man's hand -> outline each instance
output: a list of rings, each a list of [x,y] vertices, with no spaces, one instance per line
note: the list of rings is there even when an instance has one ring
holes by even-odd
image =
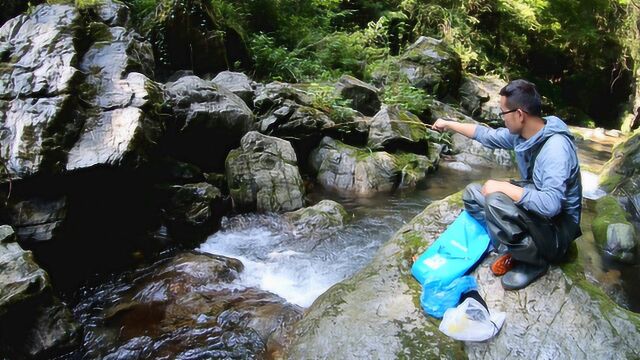
[[[481,192],[484,196],[497,192],[502,192],[516,202],[520,200],[524,193],[524,189],[505,181],[488,180],[482,187]]]
[[[445,131],[449,129],[449,123],[451,122],[443,119],[438,118],[436,121],[432,126],[433,130],[440,131],[440,132]]]

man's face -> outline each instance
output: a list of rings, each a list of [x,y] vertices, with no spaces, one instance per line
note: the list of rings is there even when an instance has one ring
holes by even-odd
[[[502,119],[504,120],[505,126],[510,132],[512,134],[521,134],[524,124],[524,120],[523,113],[519,110],[516,111],[513,111],[507,114],[502,115]],[[507,98],[504,96],[500,96],[500,104],[501,112],[507,112],[513,110],[517,110],[508,107],[507,102]]]

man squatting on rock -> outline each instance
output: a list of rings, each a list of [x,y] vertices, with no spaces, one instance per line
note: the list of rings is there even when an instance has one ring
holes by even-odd
[[[439,131],[450,130],[476,140],[489,148],[514,149],[521,180],[503,181],[489,180],[482,185],[469,184],[464,191],[463,200],[466,211],[486,227],[494,247],[502,255],[490,266],[495,275],[504,275],[501,280],[502,286],[508,290],[522,289],[547,272],[550,263],[560,260],[565,254],[571,242],[581,234],[579,225],[581,216],[582,190],[579,165],[573,138],[564,122],[555,116],[541,117],[541,99],[534,84],[524,80],[514,80],[500,90],[501,117],[504,121],[506,128],[492,129],[482,126],[438,119],[432,127]]]

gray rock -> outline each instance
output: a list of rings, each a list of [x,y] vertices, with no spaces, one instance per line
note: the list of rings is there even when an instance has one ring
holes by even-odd
[[[392,191],[397,180],[397,169],[394,156],[386,152],[372,152],[347,145],[325,136],[316,149],[312,151],[309,162],[312,168],[317,174],[317,180],[324,188],[341,192],[357,195],[369,195],[379,192]]]
[[[127,27],[129,22],[129,17],[130,15],[129,8],[125,5],[118,1],[106,0],[102,0],[96,7],[96,11],[99,18],[105,23],[110,26],[118,26]]]
[[[186,76],[166,85],[167,93],[176,118],[178,127],[177,142],[174,146],[181,160],[194,163],[206,171],[212,171],[222,170],[225,158],[230,150],[238,146],[241,138],[255,127],[253,114],[242,99],[228,90],[213,83],[194,76]]]
[[[334,127],[335,123],[323,112],[311,107],[299,105],[289,101],[285,101],[283,106],[275,108],[275,110],[261,122],[261,131],[274,136],[283,138],[292,137],[302,140],[312,137],[321,137],[324,130]]]
[[[313,237],[321,234],[333,233],[344,226],[347,221],[347,213],[343,206],[336,202],[331,200],[323,200],[315,205],[284,214],[285,218],[290,222],[298,237]]]
[[[570,358],[574,359],[609,358],[637,358],[640,354],[640,316],[620,308],[584,278],[583,270],[576,256],[561,268],[553,267],[549,273],[525,289],[517,291],[503,291],[499,280],[490,273],[489,265],[495,256],[485,260],[474,273],[478,281],[480,292],[491,310],[506,312],[506,321],[500,333],[492,340],[482,343],[465,343],[454,341],[438,331],[438,323],[424,314],[419,304],[421,287],[410,273],[411,257],[424,251],[455,218],[461,209],[461,192],[446,199],[432,203],[425,210],[397,232],[377,253],[370,264],[352,277],[334,286],[315,301],[295,327],[292,343],[287,349],[286,358],[354,359],[361,358],[460,358],[481,359],[512,358]]]
[[[496,76],[479,77],[468,73],[464,78],[459,90],[460,94],[460,104],[468,113],[482,120],[489,120],[498,119],[501,111],[500,106],[500,98],[499,91],[508,83]]]
[[[613,194],[621,198],[623,203],[627,204],[627,210],[633,217],[636,221],[640,221],[640,170],[640,132],[637,131],[626,140],[614,147],[610,160],[604,165],[599,178],[599,185],[608,192],[613,191]]]
[[[634,226],[628,223],[612,223],[607,226],[606,243],[604,251],[610,255],[624,262],[632,262],[635,257],[635,249],[637,245],[637,238]]]
[[[0,100],[0,158],[5,165],[6,170],[0,176],[3,182],[27,178],[39,173],[58,172],[62,170],[64,163],[65,150],[69,147],[69,141],[77,132],[80,126],[73,112],[69,109],[73,102],[70,96],[62,95],[53,97],[17,99],[6,102]],[[68,132],[61,132],[56,129],[66,128]]]
[[[30,197],[26,199],[18,201],[11,199],[7,205],[9,219],[15,228],[16,232],[21,244],[32,244],[38,242],[51,240],[60,232],[63,226],[67,211],[67,200],[65,196],[59,197],[49,197],[45,198],[37,197]]]
[[[477,141],[470,139],[459,134],[453,134],[452,139],[453,151],[457,153],[455,156],[456,161],[472,166],[491,167],[501,166],[504,167],[512,167],[516,165],[509,151],[502,149],[490,149],[484,146]]]
[[[226,161],[226,172],[228,187],[236,208],[245,211],[289,211],[301,208],[303,204],[304,188],[297,165],[296,155],[289,142],[252,131],[242,138],[240,148],[230,151]]]
[[[143,111],[136,107],[128,107],[100,113],[98,116],[88,118],[85,123],[79,139],[69,152],[66,170],[76,170],[100,165],[121,166],[119,165],[137,166],[147,160],[147,153],[161,135],[161,126],[157,121],[148,118]]]
[[[173,238],[186,243],[197,243],[203,240],[218,229],[220,225],[220,221],[225,212],[225,208],[223,198],[220,190],[209,184],[204,182],[200,183],[181,185],[176,185],[171,187],[170,191],[172,195],[168,205],[164,210],[166,223],[170,233]]]
[[[37,6],[32,14],[19,16],[5,23],[0,29],[0,44],[4,44],[0,51],[3,59],[9,59],[8,63],[0,67],[0,99],[14,99],[19,97],[56,96],[70,92],[73,80],[79,75],[76,65],[78,54],[73,42],[75,33],[81,17],[75,7],[67,5],[49,5],[45,4]]]
[[[427,154],[428,148],[426,126],[421,122],[419,118],[411,113],[396,106],[389,106],[382,109],[371,119],[368,139],[367,144],[371,149],[383,149],[391,151],[404,150],[424,155]]]
[[[458,55],[443,42],[444,41],[422,36],[401,55],[399,65],[400,72],[405,75],[411,84],[415,87],[424,89],[435,94],[440,98],[446,97],[447,95],[454,96],[457,94],[461,78],[461,61]]]
[[[313,98],[309,93],[290,84],[278,82],[276,81],[257,88],[256,92],[256,96],[254,100],[254,108],[263,113],[283,104],[287,100],[293,101],[295,103],[306,106],[311,106],[313,102]]]
[[[109,27],[100,23],[93,23],[89,26],[102,36],[86,52],[80,64],[80,69],[87,74],[85,83],[81,89],[88,89],[80,96],[87,97],[90,104],[104,110],[109,110],[131,106],[142,107],[150,100],[162,101],[160,89],[147,76],[153,77],[153,67],[154,61],[151,45],[137,34],[122,27]],[[91,96],[93,91],[96,96]]]
[[[5,314],[16,306],[29,301],[43,297],[45,292],[50,290],[50,286],[48,275],[35,263],[31,251],[25,251],[15,242],[4,242],[3,240],[0,245],[0,316]],[[6,234],[8,229],[3,229]]]
[[[213,83],[226,88],[244,100],[246,104],[253,105],[254,91],[254,82],[246,75],[242,73],[228,71],[224,71],[217,74],[212,80]]]
[[[365,115],[372,116],[380,110],[381,102],[378,96],[378,89],[358,79],[348,75],[343,75],[335,86],[338,93],[342,98],[347,99],[351,101],[351,107]]]
[[[63,353],[78,345],[80,332],[80,327],[75,321],[69,309],[55,298],[51,304],[43,305],[39,306],[32,310],[34,318],[34,325],[23,336],[20,341],[22,348],[22,352],[34,358]]]
[[[469,165],[465,163],[459,161],[455,161],[451,162],[444,161],[439,164],[442,167],[444,167],[458,171],[465,172],[472,172],[474,169]]]
[[[397,186],[400,188],[412,188],[424,184],[427,174],[434,171],[439,161],[439,151],[435,149],[432,149],[433,154],[429,157],[417,154],[400,152],[393,155],[395,159],[396,169],[399,178]]]

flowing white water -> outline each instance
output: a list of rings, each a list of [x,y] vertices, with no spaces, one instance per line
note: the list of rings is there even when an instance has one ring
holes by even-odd
[[[491,177],[502,178],[512,176],[512,172],[497,170],[486,170],[469,173],[442,168],[431,180],[427,189],[405,193],[385,194],[372,198],[356,199],[339,198],[330,194],[314,194],[319,198],[332,198],[343,205],[352,218],[345,227],[318,240],[296,234],[279,215],[241,215],[223,221],[222,229],[208,238],[200,247],[201,251],[239,259],[245,266],[237,285],[256,287],[275,293],[292,303],[307,307],[320,295],[333,285],[352,275],[367,264],[380,246],[386,241],[404,224],[420,212],[433,200],[442,198],[461,189],[470,182]]]

